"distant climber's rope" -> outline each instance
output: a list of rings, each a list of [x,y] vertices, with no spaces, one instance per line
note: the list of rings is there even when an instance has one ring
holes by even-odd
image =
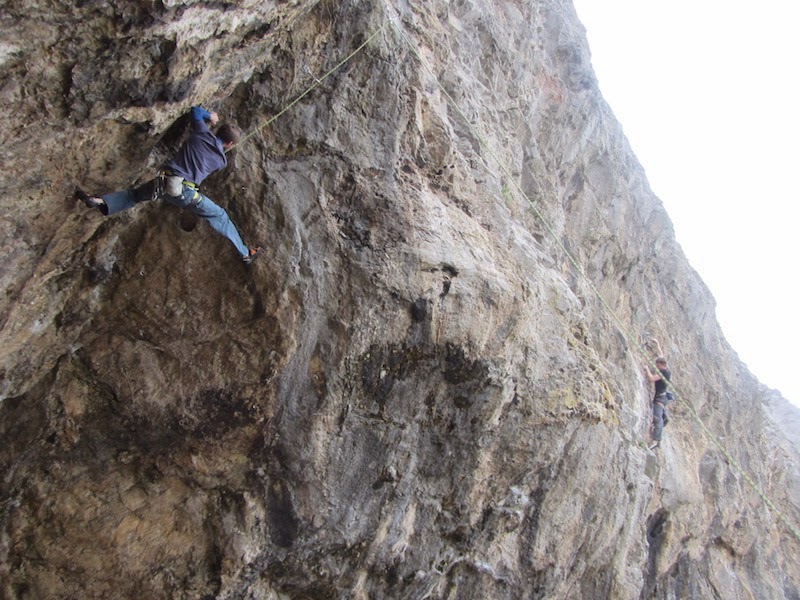
[[[385,22],[375,31],[360,45],[347,56],[321,77],[319,78],[314,77],[315,82],[277,113],[240,139],[236,145],[228,149],[229,151],[245,142],[248,139],[263,129],[267,127],[293,107],[301,100],[312,91],[321,85],[329,77],[351,60],[376,38],[384,29],[386,25]]]
[[[657,370],[653,360],[618,317],[601,292],[595,285],[577,260],[562,241],[549,222],[522,188],[520,184],[486,139],[477,129],[448,92],[419,51],[406,34],[403,27],[396,19],[390,6],[387,5],[387,13],[395,29],[422,66],[433,79],[449,103],[492,158],[496,161],[503,173],[526,201],[568,259],[598,298],[605,309],[616,324],[617,328],[632,348]],[[677,400],[687,407],[705,435],[723,454],[731,465],[738,471],[769,508],[775,512],[793,535],[800,541],[800,532],[769,498],[761,487],[750,476],[716,436],[702,421],[692,405],[681,397],[672,383],[666,380],[667,387],[674,393]]]

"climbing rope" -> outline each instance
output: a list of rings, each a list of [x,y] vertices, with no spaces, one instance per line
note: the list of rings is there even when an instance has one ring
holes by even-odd
[[[293,107],[316,88],[322,85],[324,81],[355,57],[379,35],[384,29],[386,25],[385,22],[376,30],[360,45],[321,77],[317,78],[311,75],[315,82],[277,113],[240,139],[238,143],[225,151],[227,152],[242,144],[248,139],[270,125]]]
[[[397,19],[392,8],[387,4],[388,17],[394,28],[424,69],[428,73],[454,110],[461,118],[469,129],[499,166],[501,171],[526,201],[536,216],[543,224],[560,249],[597,297],[631,348],[642,357],[658,372],[655,362],[630,332],[626,325],[621,321],[603,295],[558,235],[548,220],[522,188],[520,183],[489,143],[467,116],[430,67],[415,45],[406,34],[402,25]],[[676,388],[669,380],[665,380],[668,388],[682,405],[686,407],[705,435],[724,456],[732,467],[739,472],[747,483],[770,509],[777,515],[791,533],[800,541],[800,532],[788,518],[771,500],[763,489],[746,471],[711,430],[707,427],[691,404],[683,399]]]

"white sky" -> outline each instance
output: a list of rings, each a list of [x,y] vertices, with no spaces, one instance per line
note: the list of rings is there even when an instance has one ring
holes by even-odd
[[[798,365],[800,330],[798,227],[800,223],[800,150],[800,3],[795,0],[692,0],[573,0],[588,36],[593,64],[602,93],[612,107],[645,171],[653,190],[663,202],[673,222],[680,245],[717,300],[717,317],[729,342],[762,383],[780,390],[786,398],[800,406],[800,369]]]

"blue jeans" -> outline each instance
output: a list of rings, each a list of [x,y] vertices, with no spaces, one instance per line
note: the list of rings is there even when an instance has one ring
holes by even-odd
[[[151,180],[137,187],[104,195],[100,197],[106,202],[106,207],[100,207],[101,211],[104,215],[109,215],[124,211],[134,206],[138,203],[148,201],[153,199],[155,182]]]
[[[161,198],[172,205],[182,208],[188,208],[196,215],[208,221],[212,228],[231,242],[242,257],[248,256],[249,250],[243,242],[237,229],[230,219],[226,211],[195,189],[184,184],[182,195],[177,197],[165,195]],[[128,209],[141,202],[148,201],[153,198],[154,182],[150,181],[138,187],[101,196],[106,204],[104,214],[111,215]]]

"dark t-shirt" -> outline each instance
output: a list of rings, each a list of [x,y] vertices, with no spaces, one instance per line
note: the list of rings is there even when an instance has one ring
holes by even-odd
[[[662,394],[666,394],[668,390],[666,381],[671,380],[671,373],[669,369],[659,369],[662,378],[654,382],[655,386],[655,398]]]
[[[205,118],[210,118],[210,113],[204,109],[194,106],[191,113],[193,131],[174,159],[167,164],[167,168],[175,174],[198,185],[210,174],[215,171],[224,168],[227,164],[227,159],[221,141],[210,130],[205,122]]]

